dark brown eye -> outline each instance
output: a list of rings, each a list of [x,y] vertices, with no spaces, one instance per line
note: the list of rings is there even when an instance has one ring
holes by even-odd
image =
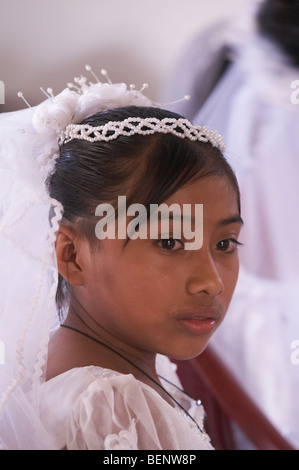
[[[163,239],[159,240],[159,244],[163,250],[164,249],[166,251],[176,251],[181,248],[182,248],[182,243],[178,240],[170,238],[168,239]]]
[[[217,247],[219,250],[226,251],[228,250],[230,246],[230,242],[232,241],[229,240],[224,240],[220,241],[217,245]]]
[[[242,244],[237,241],[239,240],[233,239],[226,239],[224,240],[220,240],[222,241],[218,242],[217,247],[216,245],[217,250],[222,251],[228,253],[232,253],[236,250],[237,246]]]

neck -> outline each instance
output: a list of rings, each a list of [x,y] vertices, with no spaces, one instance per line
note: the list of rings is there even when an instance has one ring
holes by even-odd
[[[65,321],[65,325],[73,328],[89,336],[89,341],[86,337],[79,338],[82,345],[81,354],[86,354],[87,362],[92,360],[93,364],[102,367],[108,368],[123,373],[132,373],[138,379],[144,380],[132,365],[132,363],[137,366],[143,371],[157,379],[155,364],[156,364],[156,353],[142,350],[123,342],[118,338],[111,334],[105,329],[92,317],[88,313],[84,311],[84,315],[71,305],[69,311],[68,315]],[[90,341],[91,338],[96,341]]]
[[[61,324],[62,329],[66,329],[77,335],[79,335],[91,343],[94,343],[103,350],[100,356],[100,363],[97,364],[97,360],[93,361],[93,365],[98,365],[98,366],[108,368],[124,374],[132,374],[135,378],[151,387],[167,401],[172,407],[175,401],[173,398],[165,389],[162,385],[154,367],[150,370],[144,367],[144,365],[139,363],[134,360],[129,359],[125,353],[120,351],[98,339],[94,336],[67,324]],[[103,365],[103,353],[107,352],[108,351],[110,360],[113,359],[113,364]]]
[[[163,386],[159,380],[158,375],[155,379],[143,369],[141,368],[135,363],[131,361],[125,356],[106,344],[105,344],[93,337],[88,334],[81,331],[69,325],[64,324],[60,326],[69,330],[77,334],[81,335],[91,341],[95,342],[113,353],[121,359],[125,361],[133,367],[143,378],[142,382],[146,383],[157,391],[172,407],[174,403],[184,411],[189,418],[193,421],[200,432],[203,432],[195,420],[188,412]],[[162,377],[161,378],[169,383],[172,383]],[[184,393],[186,393],[181,389],[179,390]],[[171,385],[175,386],[174,384]]]

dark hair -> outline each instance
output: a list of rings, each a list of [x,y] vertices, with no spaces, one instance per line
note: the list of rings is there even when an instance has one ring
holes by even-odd
[[[75,139],[61,146],[54,173],[48,181],[50,196],[62,203],[64,210],[64,220],[75,222],[79,235],[88,238],[92,246],[100,246],[95,234],[95,210],[98,205],[107,202],[116,206],[118,195],[125,195],[128,206],[137,201],[149,210],[150,204],[160,204],[193,179],[216,175],[227,178],[235,190],[240,211],[240,198],[238,184],[234,174],[221,152],[210,144],[166,134],[155,133],[151,135],[120,136],[116,139],[108,142],[91,142]],[[128,117],[182,118],[177,114],[157,108],[132,106],[98,113],[82,122],[96,127],[111,121],[122,121]],[[69,284],[60,276],[56,299],[60,314],[69,295]]]
[[[288,57],[294,65],[299,66],[299,4],[298,0],[265,0],[258,11],[257,18],[257,24],[260,32],[267,37],[274,41]]]

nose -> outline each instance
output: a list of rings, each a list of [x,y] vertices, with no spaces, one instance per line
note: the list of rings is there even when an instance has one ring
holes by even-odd
[[[217,267],[217,265],[209,252],[204,254],[202,250],[200,257],[194,264],[187,280],[186,289],[189,294],[194,295],[200,293],[204,293],[208,295],[213,298],[221,294],[224,290],[224,286],[222,278]]]

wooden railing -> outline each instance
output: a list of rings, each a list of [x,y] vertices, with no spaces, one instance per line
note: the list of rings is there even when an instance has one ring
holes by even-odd
[[[249,441],[259,450],[295,450],[292,446],[277,430],[248,395],[229,369],[210,345],[209,345],[199,357],[185,361],[174,361],[178,368],[178,374],[185,390],[195,398],[201,398],[206,411],[208,431],[215,449],[224,450],[232,450],[236,448],[232,426],[232,422],[236,424]]]

